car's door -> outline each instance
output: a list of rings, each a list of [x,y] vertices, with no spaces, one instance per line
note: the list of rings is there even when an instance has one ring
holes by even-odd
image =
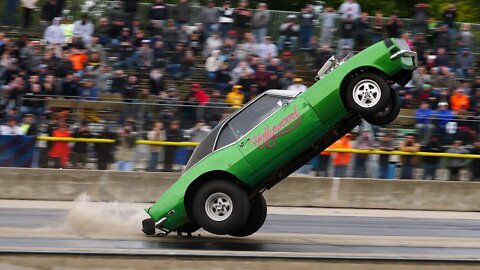
[[[238,138],[237,143],[238,147],[255,173],[268,174],[283,162],[303,150],[301,141],[303,137],[309,134],[320,126],[318,117],[309,104],[303,98],[299,97],[294,98],[281,96],[269,95],[265,95],[251,105],[245,110],[229,121],[228,125],[234,134]]]

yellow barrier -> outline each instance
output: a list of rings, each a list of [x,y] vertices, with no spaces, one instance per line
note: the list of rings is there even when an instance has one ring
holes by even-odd
[[[441,153],[425,152],[414,152],[392,151],[368,150],[348,149],[328,148],[324,151],[327,152],[352,153],[359,154],[377,154],[394,155],[417,156],[443,157],[452,158],[461,158],[476,159],[480,159],[480,155],[466,154]],[[61,137],[56,137],[40,136],[36,139],[46,141],[57,141],[78,142],[101,143],[114,143],[117,141],[113,139],[83,138]],[[148,145],[167,146],[174,146],[195,147],[200,143],[194,142],[177,142],[159,141],[141,140],[137,140],[136,144]]]

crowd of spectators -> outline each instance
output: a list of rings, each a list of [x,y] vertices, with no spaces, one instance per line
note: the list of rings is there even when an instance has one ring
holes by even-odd
[[[309,4],[302,8],[299,13],[288,15],[279,26],[277,39],[271,32],[272,16],[267,3],[259,3],[254,9],[244,0],[235,7],[228,1],[223,1],[221,6],[216,6],[216,1],[209,1],[193,21],[193,8],[188,0],[181,0],[175,5],[168,5],[162,0],[156,0],[149,6],[146,14],[141,13],[138,0],[115,1],[104,16],[93,22],[85,13],[79,19],[64,15],[65,2],[61,0],[46,0],[41,8],[40,25],[44,28],[41,38],[24,35],[14,41],[0,32],[0,80],[4,124],[0,134],[33,134],[42,132],[52,136],[94,136],[119,139],[116,147],[104,145],[97,147],[98,168],[104,169],[115,160],[120,170],[132,170],[135,153],[132,138],[146,137],[178,141],[190,138],[199,141],[203,136],[191,131],[191,127],[203,134],[220,121],[227,107],[238,108],[261,93],[269,89],[303,90],[307,88],[298,72],[294,55],[301,50],[312,59],[312,70],[318,70],[332,54],[341,59],[387,37],[403,38],[418,55],[420,65],[408,86],[397,89],[404,109],[416,110],[415,134],[422,147],[428,145],[437,134],[442,147],[458,141],[471,146],[477,139],[479,130],[480,86],[477,63],[472,53],[474,37],[469,24],[456,25],[455,5],[449,5],[439,22],[428,16],[428,5],[416,4],[412,29],[405,29],[402,20],[392,13],[386,20],[381,13],[371,14],[362,11],[360,4],[353,0],[346,0],[337,9],[326,7],[320,15]],[[120,127],[117,133],[106,130],[93,135],[87,135],[88,126],[82,123],[76,132],[69,133],[69,108],[46,107],[47,101],[59,97],[75,99],[96,100],[103,93],[118,94],[127,105],[116,124]],[[51,148],[58,143],[48,143],[43,156],[53,158],[57,167],[68,166],[63,156],[69,156],[68,144]],[[165,148],[163,157],[159,157],[160,147],[152,146],[149,170],[155,170],[159,159],[164,161],[166,170],[171,170],[175,153]],[[153,114],[140,115],[133,104],[154,96],[161,109]],[[76,143],[72,150],[72,165],[77,167],[85,166],[87,144]],[[37,1],[22,0],[22,25],[26,30],[32,26],[32,11]],[[202,72],[214,89],[210,92],[194,80],[194,71],[205,68]],[[355,168],[363,168],[367,160],[358,157],[355,162]],[[145,125],[139,126],[126,119],[140,117]],[[360,135],[357,140],[364,148],[367,137]],[[27,132],[30,123],[36,123],[36,132]],[[4,23],[11,25],[14,18],[6,17]],[[100,120],[93,115],[88,119],[94,123]],[[195,107],[178,107],[181,102]],[[151,127],[152,131],[147,134],[140,131]],[[180,92],[179,86],[184,86],[187,91]],[[340,164],[348,159],[338,158]],[[44,158],[40,165],[47,166]],[[319,157],[325,161],[326,154]]]

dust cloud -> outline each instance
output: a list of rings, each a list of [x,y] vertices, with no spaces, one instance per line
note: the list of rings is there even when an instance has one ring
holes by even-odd
[[[75,200],[73,205],[63,221],[58,225],[46,227],[41,229],[77,235],[95,234],[110,235],[143,235],[141,228],[142,220],[149,217],[141,207],[126,207],[128,204],[116,202],[92,202],[88,194],[83,193]]]

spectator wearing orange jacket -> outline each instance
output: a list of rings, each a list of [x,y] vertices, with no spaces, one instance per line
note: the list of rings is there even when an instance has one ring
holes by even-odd
[[[335,153],[333,158],[334,168],[334,176],[337,177],[346,177],[347,167],[350,163],[352,154],[350,153]],[[331,147],[332,148],[343,149],[350,149],[352,148],[351,141],[351,134],[348,133],[343,137],[336,141]]]
[[[454,94],[450,97],[450,104],[451,108],[453,111],[457,111],[463,108],[467,110],[470,108],[470,101],[468,96],[464,94],[464,90],[460,88],[456,90],[455,90]]]
[[[83,70],[88,59],[88,56],[80,50],[76,49],[72,49],[72,51],[69,57],[68,58],[72,63],[72,67],[74,71],[79,71]]]
[[[68,163],[70,153],[69,146],[69,142],[63,141],[56,141],[51,143],[52,145],[48,155],[54,162],[54,168],[65,168]],[[54,130],[52,136],[55,137],[71,137],[71,133],[69,132],[68,127],[66,123],[62,121],[59,125],[58,129]]]

